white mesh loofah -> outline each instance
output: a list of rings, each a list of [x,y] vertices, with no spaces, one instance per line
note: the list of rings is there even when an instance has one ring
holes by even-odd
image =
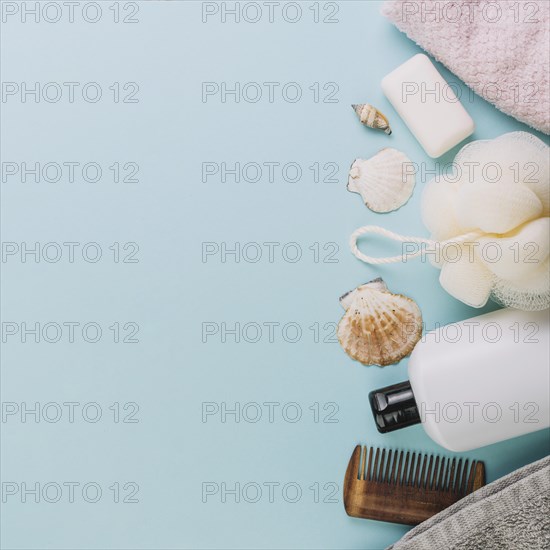
[[[400,261],[403,257],[371,258],[358,251],[356,242],[360,235],[370,232],[382,234],[396,240],[424,245],[424,252],[439,249],[441,256],[437,262],[429,258],[435,266],[441,268],[440,283],[451,295],[473,307],[482,307],[489,297],[506,306],[524,310],[540,310],[550,307],[550,159],[548,146],[536,137],[526,132],[513,132],[492,140],[476,141],[465,146],[456,156],[452,172],[448,176],[435,179],[427,184],[422,195],[422,219],[432,235],[431,239],[400,236],[373,226],[362,227],[353,233],[351,240],[352,252],[363,261],[376,264]],[[408,257],[420,255],[421,251]]]
[[[535,268],[543,264],[549,255],[550,218],[546,217],[529,222],[500,238],[482,237],[478,239],[480,250],[484,252],[477,255],[487,268],[498,277],[516,281],[520,281],[524,278],[528,278]]]
[[[544,310],[549,307],[550,264],[548,258],[528,279],[522,280],[521,284],[494,276],[491,298],[495,301],[506,307],[511,307],[517,309],[533,311]]]
[[[478,228],[487,233],[505,233],[528,221],[538,218],[542,212],[542,204],[533,191],[524,186],[509,182],[489,183],[482,181],[464,184],[457,193],[457,201],[455,209],[457,220],[460,227]]]
[[[470,260],[470,252],[465,246],[461,246],[456,261],[444,261],[441,270],[440,283],[445,290],[454,297],[472,307],[483,307],[487,302],[491,293],[493,282],[493,274],[480,262]]]
[[[489,182],[509,181],[525,185],[535,193],[543,205],[543,216],[550,216],[550,188],[548,184],[550,177],[549,153],[548,146],[535,136],[526,132],[512,132],[501,136],[493,140],[481,140],[469,143],[460,150],[454,159],[455,171],[460,174],[461,184],[482,180]],[[497,177],[499,167],[502,175],[501,179]]]
[[[430,231],[434,240],[445,240],[455,235],[460,231],[460,227],[456,218],[454,209],[458,190],[458,186],[441,180],[433,179],[424,187],[423,196],[429,193],[432,202],[437,203],[438,208],[426,208],[427,201],[422,200],[421,209],[421,213],[424,224]]]

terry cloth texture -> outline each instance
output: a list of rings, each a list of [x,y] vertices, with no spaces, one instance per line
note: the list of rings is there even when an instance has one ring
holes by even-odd
[[[414,528],[387,550],[540,550],[550,548],[550,456],[524,467],[478,490]]]
[[[528,2],[513,0],[464,0],[460,2],[445,0],[387,0],[382,7],[382,14],[389,18],[398,28],[456,75],[478,94],[504,112],[546,134],[550,134],[550,88],[549,83],[550,61],[550,2],[546,0],[532,0]]]

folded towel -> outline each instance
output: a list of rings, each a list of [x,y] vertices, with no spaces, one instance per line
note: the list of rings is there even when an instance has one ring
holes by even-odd
[[[430,550],[434,549],[459,550],[541,550],[550,548],[550,456],[520,469],[478,490],[411,530],[399,541],[386,550]]]
[[[550,87],[549,83],[550,61],[550,2],[546,0],[531,0],[527,2],[512,0],[465,0],[461,1],[423,0],[408,1],[400,0],[387,0],[382,7],[382,14],[389,18],[397,27],[455,74],[477,93],[504,112],[546,134],[550,134]]]

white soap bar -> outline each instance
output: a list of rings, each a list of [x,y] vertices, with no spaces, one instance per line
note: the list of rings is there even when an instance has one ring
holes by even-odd
[[[417,54],[382,79],[382,88],[385,95],[429,156],[433,158],[439,157],[473,133],[475,128],[473,120],[463,107],[453,90],[446,82],[426,55]]]

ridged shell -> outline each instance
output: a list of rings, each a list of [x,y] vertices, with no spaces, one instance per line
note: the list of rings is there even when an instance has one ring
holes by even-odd
[[[349,191],[359,193],[368,208],[379,213],[389,212],[398,209],[408,201],[412,194],[415,184],[414,168],[412,162],[404,153],[392,148],[384,148],[371,158],[366,160],[356,158],[350,169],[347,187]]]
[[[361,123],[370,128],[383,130],[386,134],[391,135],[392,131],[387,118],[373,106],[369,104],[354,104],[352,107],[358,116]]]
[[[405,296],[391,293],[382,279],[376,279],[349,292],[339,299],[346,312],[338,325],[337,334],[341,346],[350,357],[366,365],[385,366],[399,362],[402,358],[410,354],[422,333],[422,318],[420,310],[413,300]]]

